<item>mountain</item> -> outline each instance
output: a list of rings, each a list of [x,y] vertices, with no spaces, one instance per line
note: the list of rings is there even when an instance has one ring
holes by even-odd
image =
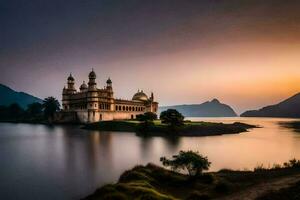
[[[161,112],[168,109],[175,109],[181,113],[186,117],[233,117],[237,116],[237,115],[233,109],[229,106],[225,104],[220,103],[217,99],[213,99],[212,101],[208,101],[201,104],[180,105],[170,106],[164,106],[159,108],[160,113]]]
[[[1,95],[0,101],[0,105],[4,105],[7,106],[13,103],[18,103],[21,107],[26,108],[28,104],[30,104],[36,102],[42,103],[42,100],[29,94],[22,92],[17,92],[6,86],[2,84],[0,84],[0,97]]]
[[[258,110],[253,110],[247,111],[241,114],[242,117],[282,117],[299,118],[300,116],[300,93],[297,94],[275,105],[272,105],[264,107]]]

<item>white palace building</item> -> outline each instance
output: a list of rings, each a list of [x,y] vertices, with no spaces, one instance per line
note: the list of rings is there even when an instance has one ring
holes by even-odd
[[[67,80],[67,87],[63,87],[62,98],[62,105],[63,109],[59,116],[59,121],[65,121],[72,122],[70,121],[85,123],[91,123],[104,120],[116,120],[135,119],[137,115],[142,114],[146,112],[152,112],[156,113],[158,108],[158,102],[155,102],[153,92],[149,98],[143,91],[139,91],[133,95],[132,100],[128,100],[118,99],[115,98],[112,86],[112,82],[110,78],[106,81],[106,86],[103,88],[97,88],[96,78],[96,74],[93,69],[89,74],[89,80],[87,85],[84,81],[80,87],[78,92],[75,87],[75,80],[71,74],[70,75]]]

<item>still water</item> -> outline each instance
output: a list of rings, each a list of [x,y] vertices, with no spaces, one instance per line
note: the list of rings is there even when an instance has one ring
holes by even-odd
[[[212,121],[228,123],[237,121],[263,126],[245,133],[230,135],[203,137],[183,137],[176,139],[170,139],[158,137],[146,138],[137,137],[134,133],[121,132],[104,132],[83,130],[76,126],[58,126],[52,127],[41,125],[18,124],[0,123],[0,193],[1,199],[47,199],[51,200],[70,199],[79,199],[91,193],[98,187],[106,183],[115,182],[123,171],[131,168],[137,164],[144,164],[151,162],[158,164],[160,156],[170,156],[181,150],[195,150],[208,157],[212,163],[211,170],[214,171],[222,168],[241,169],[251,169],[260,164],[267,166],[286,161],[292,158],[300,158],[300,134],[290,129],[280,126],[279,122],[288,121],[293,119],[255,118],[190,118],[193,120]]]

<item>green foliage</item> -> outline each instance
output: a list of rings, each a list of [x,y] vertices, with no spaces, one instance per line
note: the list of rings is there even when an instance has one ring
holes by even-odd
[[[149,131],[149,127],[155,124],[152,122],[157,119],[157,115],[155,113],[151,112],[146,112],[146,113],[138,115],[136,117],[138,121],[141,121],[141,123],[139,127],[139,131],[141,132],[145,132]]]
[[[157,115],[155,113],[151,112],[147,112],[143,114],[141,114],[136,116],[136,119],[139,121],[145,122],[148,121],[152,121],[152,122],[157,119]]]
[[[42,105],[39,103],[35,103],[29,104],[27,110],[26,108],[26,112],[19,104],[14,103],[8,106],[0,106],[0,120],[6,121],[21,122],[30,122],[34,121],[38,118],[40,120],[41,120],[42,110]]]
[[[31,117],[35,117],[40,116],[43,112],[43,105],[39,103],[31,103],[33,104],[29,104],[27,107],[27,111],[26,109],[27,114]]]
[[[203,170],[208,170],[210,166],[211,162],[208,161],[207,157],[205,157],[201,155],[197,152],[189,151],[180,151],[178,155],[173,155],[173,159],[166,159],[165,157],[161,157],[160,160],[164,166],[169,167],[171,167],[171,169],[176,171],[181,169],[182,170],[187,170],[190,176],[197,176],[201,174]]]
[[[45,117],[49,119],[53,119],[54,118],[54,114],[58,111],[59,111],[60,107],[60,105],[57,99],[53,97],[48,97],[44,99],[43,102],[44,113]]]
[[[168,110],[161,112],[160,117],[160,121],[161,119],[162,123],[168,124],[170,127],[175,128],[183,125],[184,120],[184,116],[176,110],[174,109],[168,109]]]

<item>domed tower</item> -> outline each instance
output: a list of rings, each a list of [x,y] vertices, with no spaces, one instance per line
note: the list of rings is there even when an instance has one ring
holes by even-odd
[[[112,86],[112,82],[110,78],[108,78],[106,82],[107,85],[106,86],[107,95],[109,99],[108,102],[109,100],[109,105],[108,105],[110,110],[112,111],[116,108],[112,105],[114,105],[113,90]]]
[[[67,83],[68,87],[66,88],[69,90],[75,90],[74,84],[75,86],[75,80],[71,73],[70,73],[69,77],[67,79]]]
[[[99,121],[99,115],[98,110],[99,106],[98,97],[98,90],[96,86],[96,74],[93,69],[92,70],[89,74],[89,77],[87,99],[88,118],[88,122],[94,122]]]
[[[74,94],[75,92],[76,94],[75,84],[75,80],[71,73],[70,73],[69,77],[67,79],[67,88],[65,87],[63,88],[62,97],[62,102],[63,108],[64,110],[68,110],[70,107],[70,95]]]
[[[142,91],[144,90],[139,91],[138,89],[138,92],[135,94],[134,95],[132,98],[132,100],[137,101],[141,101],[145,102],[149,100],[147,95]]]
[[[97,89],[96,86],[97,85],[96,82],[96,74],[93,69],[92,70],[89,74],[89,76],[88,89],[91,90]]]
[[[112,86],[112,82],[110,78],[108,78],[108,80],[106,82],[107,86],[106,84],[106,88],[109,92],[110,94],[111,92],[111,98],[112,96],[113,90]]]
[[[84,80],[82,84],[80,87],[80,91],[83,92],[87,91],[88,89],[88,87],[86,83],[85,82]]]

